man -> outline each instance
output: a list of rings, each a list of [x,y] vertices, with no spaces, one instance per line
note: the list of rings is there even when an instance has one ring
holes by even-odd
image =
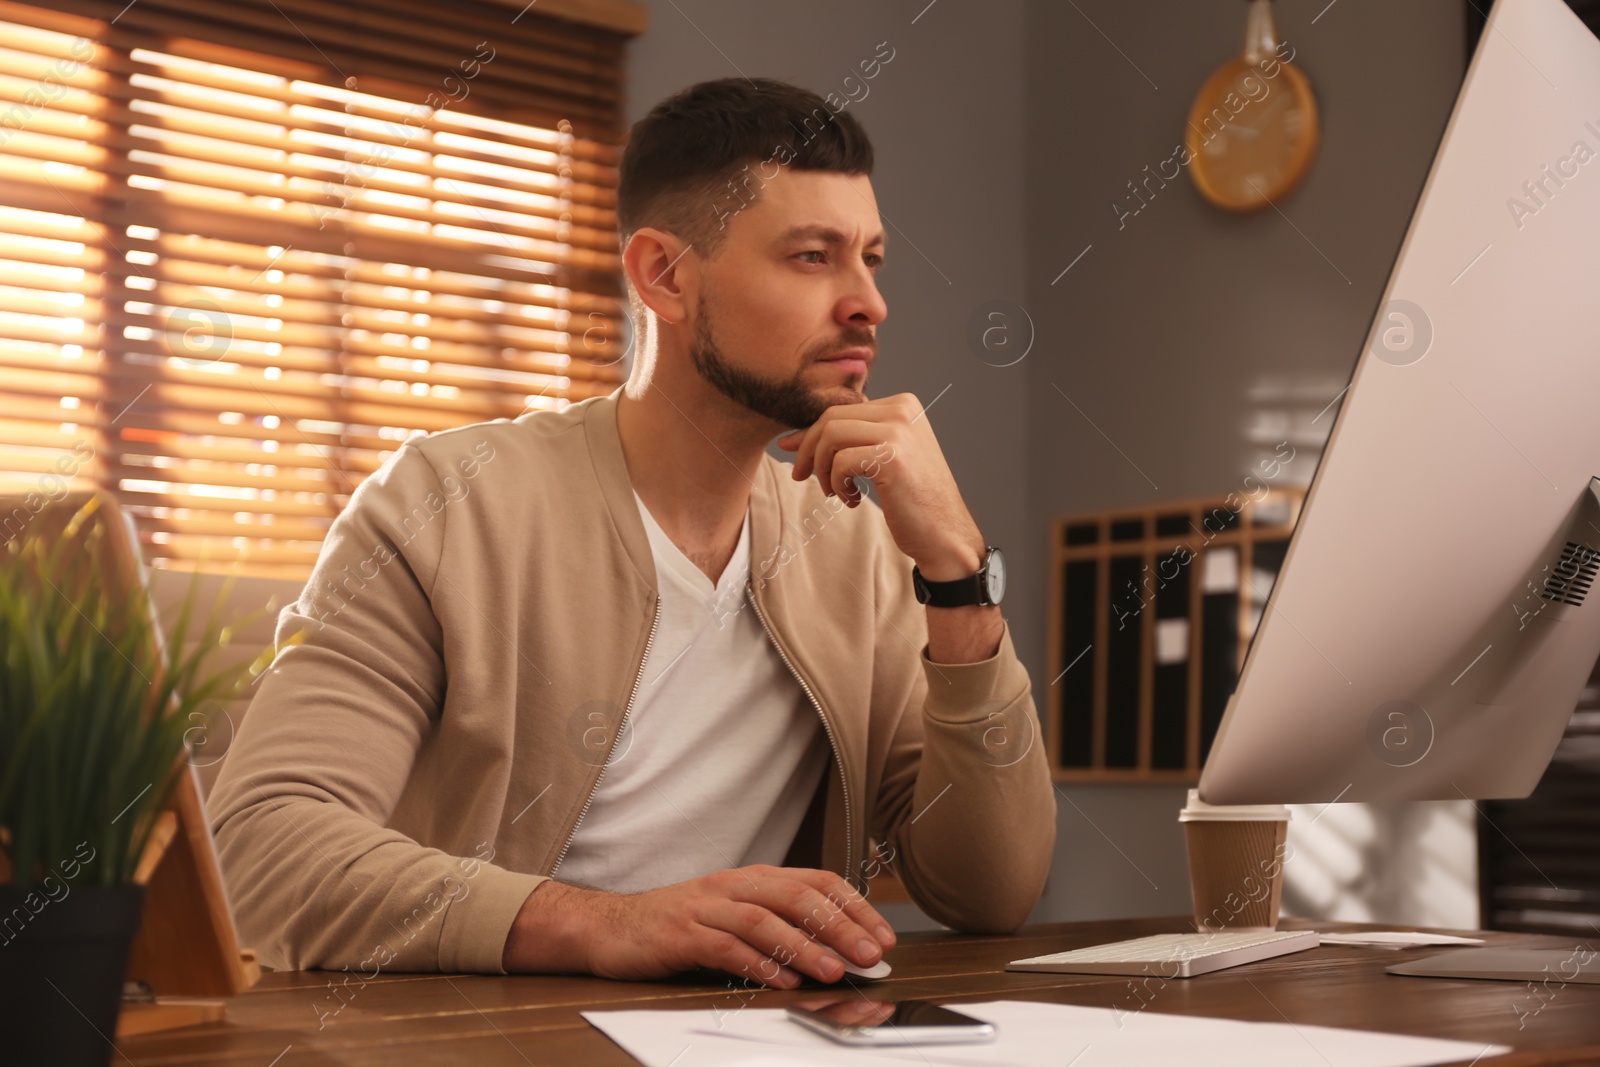
[[[870,180],[872,149],[856,119],[789,85],[733,79],[696,85],[661,104],[635,126],[622,163],[617,210],[639,345],[627,386],[567,407],[412,438],[358,489],[330,532],[306,592],[279,618],[280,654],[256,694],[210,799],[211,819],[244,939],[273,967],[575,973],[644,980],[706,966],[782,988],[878,963],[895,934],[860,891],[881,864],[893,869],[927,915],[961,931],[1010,931],[1023,923],[1042,890],[1054,841],[1055,806],[1027,678],[995,600],[1004,574],[964,504],[922,409],[911,394],[869,400],[864,392],[886,308],[875,281],[885,247]],[[882,507],[865,507],[853,477],[871,477]],[[765,450],[778,432],[794,464],[776,462]]]

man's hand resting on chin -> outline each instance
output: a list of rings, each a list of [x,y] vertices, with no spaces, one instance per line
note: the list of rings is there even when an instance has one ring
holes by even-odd
[[[644,980],[663,978],[699,967],[718,969],[778,988],[798,987],[802,974],[830,983],[843,976],[842,966],[824,946],[864,968],[878,962],[896,938],[887,921],[838,875],[827,871],[759,865],[727,870],[638,894],[619,894],[567,885],[553,880],[540,883],[524,903],[507,938],[501,966],[509,973],[586,973],[615,979]]]

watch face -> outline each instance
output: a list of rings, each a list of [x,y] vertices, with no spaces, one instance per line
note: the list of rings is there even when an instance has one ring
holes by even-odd
[[[988,558],[987,581],[987,598],[990,604],[998,604],[1003,596],[1006,584],[1006,572],[1004,558],[998,547],[990,550]]]

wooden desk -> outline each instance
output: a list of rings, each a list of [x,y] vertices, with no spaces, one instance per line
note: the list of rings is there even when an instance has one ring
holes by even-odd
[[[230,1001],[226,1022],[120,1041],[117,1064],[238,1064],[256,1067],[333,1064],[409,1067],[416,1065],[632,1065],[635,1061],[580,1017],[579,1011],[598,1008],[775,1007],[817,992],[817,988],[735,995],[726,976],[703,972],[662,983],[624,983],[584,977],[382,974],[362,986],[352,978],[339,1011],[319,1030],[319,1012],[332,1012],[339,1004],[328,984],[342,972],[268,972],[254,989]],[[1316,950],[1160,986],[1153,980],[1144,996],[1148,1011],[1376,1030],[1508,1045],[1518,1051],[1479,1065],[1588,1064],[1600,1062],[1600,986],[1553,986],[1541,1002],[1523,983],[1412,978],[1385,975],[1384,967],[1444,949],[1388,950],[1326,945]],[[889,998],[933,998],[948,1003],[1008,998],[1139,1009],[1127,978],[1010,973],[1001,970],[1008,960],[1186,927],[1180,918],[1040,925],[1011,938],[908,933],[888,956],[896,972],[875,988]],[[1577,939],[1490,933],[1489,944],[1572,949]],[[1373,929],[1354,925],[1289,921],[1284,928]]]

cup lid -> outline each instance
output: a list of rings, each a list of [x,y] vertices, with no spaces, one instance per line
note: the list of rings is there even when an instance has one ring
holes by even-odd
[[[1188,789],[1186,806],[1179,813],[1179,822],[1196,821],[1287,821],[1292,817],[1289,808],[1283,805],[1239,805],[1225,806],[1208,804],[1200,799],[1198,789]]]

